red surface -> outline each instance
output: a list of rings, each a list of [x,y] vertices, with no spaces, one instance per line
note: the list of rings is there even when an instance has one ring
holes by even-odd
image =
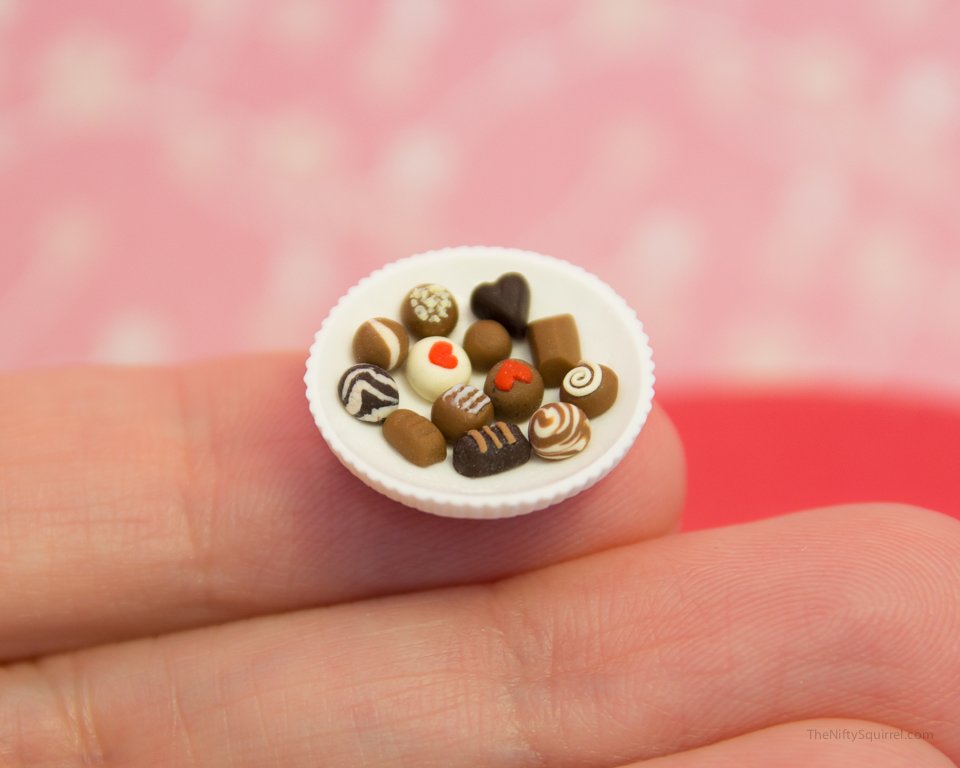
[[[683,439],[688,461],[688,503],[683,528],[691,530],[747,521],[811,507],[859,501],[894,501],[924,506],[960,518],[960,406],[856,394],[771,392],[767,393],[657,396],[673,419]]]

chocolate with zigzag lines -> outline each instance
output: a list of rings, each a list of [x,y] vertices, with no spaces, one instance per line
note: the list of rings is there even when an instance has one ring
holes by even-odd
[[[383,368],[368,364],[359,364],[351,367],[345,371],[338,384],[339,399],[348,413],[359,420],[374,423],[380,423],[399,406],[399,393],[396,382]]]

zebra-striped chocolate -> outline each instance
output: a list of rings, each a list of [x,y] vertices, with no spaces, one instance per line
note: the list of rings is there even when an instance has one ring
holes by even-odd
[[[399,393],[395,380],[382,368],[369,364],[357,364],[346,370],[338,383],[338,392],[340,400],[349,414],[362,421],[377,423],[381,422],[392,412],[397,409],[399,402]]]

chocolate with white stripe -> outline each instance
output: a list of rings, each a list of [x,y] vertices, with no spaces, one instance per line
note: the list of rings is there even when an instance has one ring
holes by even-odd
[[[499,421],[492,425],[469,431],[454,444],[453,453],[453,465],[455,470],[464,476],[473,478],[484,477],[500,473],[524,464],[529,460],[531,453],[530,443],[516,424]]]
[[[409,349],[409,338],[407,332],[401,324],[389,318],[379,317],[369,319],[359,326],[354,335],[352,345],[355,362],[375,365],[389,371],[399,367],[405,362]]]

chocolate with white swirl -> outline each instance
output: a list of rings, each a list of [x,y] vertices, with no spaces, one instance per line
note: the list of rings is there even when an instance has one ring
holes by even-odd
[[[531,418],[528,428],[528,438],[534,452],[542,458],[549,460],[563,460],[576,455],[585,449],[590,441],[591,431],[589,420],[583,411],[577,406],[563,402],[553,402],[545,405],[538,409]]]
[[[606,366],[582,360],[564,376],[560,391],[560,401],[571,403],[582,409],[589,419],[593,419],[607,411],[615,402],[618,392],[618,379],[614,371]]]
[[[369,364],[358,364],[347,369],[338,383],[338,395],[347,412],[359,420],[374,423],[380,423],[399,406],[399,394],[396,382],[383,368]]]

